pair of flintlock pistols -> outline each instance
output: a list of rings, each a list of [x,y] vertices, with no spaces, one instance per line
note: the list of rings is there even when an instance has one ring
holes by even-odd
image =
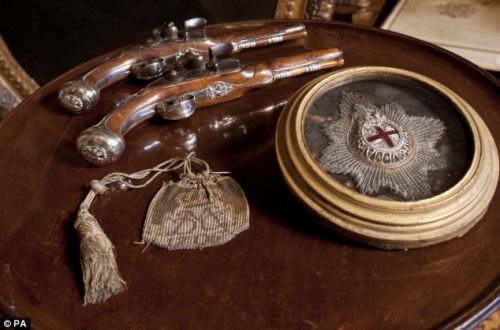
[[[148,40],[146,44],[129,48],[120,55],[100,65],[76,81],[70,82],[62,86],[59,95],[59,102],[72,113],[81,114],[95,107],[99,98],[100,90],[127,77],[130,73],[139,79],[148,80],[155,80],[137,93],[132,95],[95,125],[81,132],[77,138],[76,144],[77,150],[82,157],[94,165],[105,165],[115,161],[123,154],[125,147],[124,136],[132,129],[157,114],[168,120],[178,120],[189,117],[199,108],[239,98],[249,90],[263,87],[281,79],[291,77],[318,70],[339,66],[343,64],[342,52],[336,48],[313,51],[293,56],[285,57],[254,64],[240,65],[239,60],[228,57],[238,52],[247,49],[305,37],[307,33],[302,23],[285,23],[276,25],[259,27],[243,32],[231,32],[215,37],[207,37],[204,26],[207,22],[199,17],[185,21],[182,39],[178,30],[171,22],[153,30],[153,38]]]

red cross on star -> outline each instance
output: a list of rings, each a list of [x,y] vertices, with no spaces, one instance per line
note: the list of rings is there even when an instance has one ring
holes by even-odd
[[[390,135],[398,134],[399,136],[399,132],[395,129],[388,131],[386,131],[379,126],[377,125],[373,127],[376,129],[377,133],[376,135],[371,136],[366,139],[370,142],[372,142],[378,140],[383,140],[390,148],[394,147],[394,144],[390,137]]]

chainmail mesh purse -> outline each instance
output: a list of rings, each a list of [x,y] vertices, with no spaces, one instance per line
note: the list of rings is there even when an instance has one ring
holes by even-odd
[[[171,250],[202,248],[224,244],[249,227],[249,205],[242,189],[236,181],[220,172],[211,171],[207,163],[191,153],[185,158],[173,158],[152,168],[130,174],[120,173],[112,173],[99,180],[91,180],[91,189],[82,203],[74,226],[80,239],[80,258],[85,292],[83,305],[103,302],[126,289],[126,285],[118,269],[114,247],[103,231],[97,220],[90,212],[90,207],[96,196],[106,193],[116,186],[126,189],[142,189],[163,173],[184,169],[178,182],[164,183],[151,202],[147,212],[141,243],[154,245]],[[202,171],[195,173],[192,169],[192,164],[205,167]]]
[[[171,250],[202,248],[220,245],[226,243],[239,233],[248,228],[249,208],[244,193],[238,183],[230,177],[211,172],[206,163],[201,161],[206,167],[205,171],[194,174],[186,163],[185,169],[180,181],[165,183],[163,185],[151,202],[147,213],[142,236],[144,242]]]

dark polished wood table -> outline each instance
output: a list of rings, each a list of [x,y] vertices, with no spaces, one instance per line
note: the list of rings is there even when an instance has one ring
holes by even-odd
[[[462,238],[434,246],[408,251],[381,251],[347,240],[324,228],[294,199],[281,178],[274,151],[274,131],[279,110],[271,108],[321,72],[278,82],[267,88],[251,92],[239,100],[201,110],[187,120],[171,123],[154,120],[133,131],[127,138],[127,149],[122,159],[110,166],[99,168],[88,166],[75,152],[74,139],[80,131],[99,120],[116,100],[140,88],[137,82],[124,82],[104,91],[98,109],[82,116],[69,115],[57,104],[57,89],[64,82],[74,79],[114,53],[110,53],[82,65],[46,85],[23,103],[0,124],[0,314],[30,317],[35,328],[50,329],[82,328],[109,329],[418,329],[450,327],[460,324],[497,295],[500,281],[500,200],[497,194],[484,218]],[[250,204],[250,228],[225,245],[201,250],[172,252],[153,247],[145,249],[132,243],[139,240],[147,205],[161,184],[160,180],[146,189],[109,194],[99,198],[92,210],[116,247],[119,266],[129,289],[103,304],[83,307],[81,276],[78,254],[78,239],[73,230],[75,215],[90,180],[114,171],[131,172],[148,167],[193,149],[216,170],[228,170],[244,189]],[[329,47],[339,47],[344,50],[346,66],[378,65],[402,68],[426,75],[447,86],[471,104],[487,123],[496,141],[500,141],[500,87],[492,77],[465,60],[424,42],[389,32],[341,24],[307,23],[309,38],[282,45],[244,52],[239,56],[244,63]],[[218,33],[222,26],[212,26],[208,33]],[[260,24],[264,22],[248,22],[239,24]]]

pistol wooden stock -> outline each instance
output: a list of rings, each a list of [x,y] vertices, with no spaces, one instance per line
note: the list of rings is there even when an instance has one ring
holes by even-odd
[[[315,71],[339,66],[343,64],[342,52],[338,49],[326,49],[250,65],[222,70],[222,72],[207,70],[197,77],[155,83],[143,89],[131,97],[123,104],[103,118],[99,123],[83,131],[77,138],[77,149],[81,156],[94,165],[106,165],[118,159],[125,149],[125,143],[124,136],[133,128],[152,117],[157,113],[167,119],[176,120],[184,118],[192,114],[195,109],[217,104],[238,98],[250,90],[262,87],[270,84],[277,80]]]
[[[86,74],[79,80],[67,83],[60,88],[59,97],[60,104],[74,114],[81,114],[95,107],[99,99],[100,91],[108,86],[128,77],[133,66],[152,61],[159,60],[174,63],[188,53],[203,57],[204,60],[208,60],[208,49],[216,44],[225,43],[231,44],[233,54],[250,48],[259,47],[308,36],[303,23],[284,23],[275,25],[258,27],[244,32],[229,32],[218,36],[189,39],[181,39],[159,41],[146,46],[142,45],[132,47],[126,50],[120,55],[100,65]]]

